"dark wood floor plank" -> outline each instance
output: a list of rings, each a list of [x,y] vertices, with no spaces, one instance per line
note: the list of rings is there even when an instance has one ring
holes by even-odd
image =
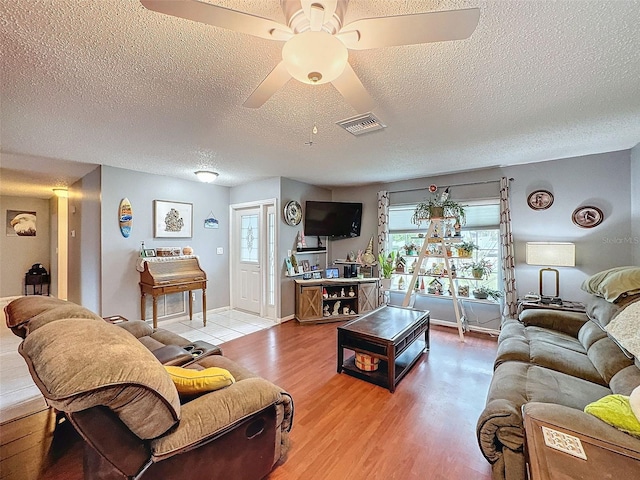
[[[482,335],[467,334],[465,344],[459,341],[456,330],[439,327],[432,328],[431,348],[398,385],[395,393],[344,374],[336,374],[336,324],[306,325],[288,322],[281,325],[233,340],[223,345],[225,355],[279,385],[293,396],[295,403],[295,418],[288,458],[268,476],[269,480],[383,479],[490,480],[490,467],[479,451],[475,435],[476,420],[482,411],[491,376],[496,347],[495,339]],[[82,443],[70,432],[47,437],[48,422],[22,419],[2,431],[3,438],[17,437],[2,442],[1,479],[32,480],[45,478],[52,480],[78,480],[82,478]],[[16,457],[24,464],[30,459],[40,466],[41,473],[26,470],[16,473]],[[22,427],[18,422],[30,422],[33,428]]]

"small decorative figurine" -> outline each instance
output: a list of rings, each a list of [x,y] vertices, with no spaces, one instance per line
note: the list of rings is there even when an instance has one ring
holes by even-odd
[[[456,217],[456,223],[455,221],[454,228],[455,236],[457,237],[461,236],[461,225],[458,219]]]
[[[330,316],[329,305],[325,305],[323,309],[323,316],[327,317]]]
[[[450,237],[453,235],[452,230],[451,224],[449,223],[447,223],[446,226],[446,230],[445,237]]]
[[[355,296],[355,292],[353,288],[353,286],[351,286],[349,291],[348,294],[349,297],[353,297]]]
[[[326,289],[327,288],[323,288],[323,292],[322,295],[324,299],[327,299],[328,297],[328,293]],[[328,310],[328,307],[327,308]]]
[[[398,289],[400,290],[404,290],[405,288],[405,282],[403,277],[400,277],[398,284]]]
[[[340,294],[341,297],[345,297],[345,293],[344,288],[342,288]]]
[[[339,315],[340,311],[340,307],[341,303],[340,301],[336,301],[334,305],[332,315]]]
[[[348,306],[344,306],[343,309],[343,313],[344,315],[348,315],[349,313],[349,308]]]

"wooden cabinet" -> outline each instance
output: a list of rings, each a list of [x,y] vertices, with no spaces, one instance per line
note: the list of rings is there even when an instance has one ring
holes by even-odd
[[[346,279],[329,279],[311,280],[295,279],[296,319],[302,323],[313,323],[341,321],[354,318],[359,315],[375,309],[378,305],[378,278],[356,279]]]

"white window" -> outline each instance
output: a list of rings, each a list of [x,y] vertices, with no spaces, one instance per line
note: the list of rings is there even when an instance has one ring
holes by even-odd
[[[466,222],[461,231],[462,241],[471,242],[478,246],[468,263],[485,259],[491,263],[492,267],[491,272],[486,278],[477,282],[476,286],[483,285],[494,290],[502,290],[499,279],[501,278],[500,271],[499,219],[500,215],[499,199],[485,199],[487,200],[459,202],[465,206]],[[389,251],[396,251],[400,256],[406,253],[405,247],[413,244],[420,248],[425,238],[418,237],[425,234],[429,225],[425,223],[421,226],[413,224],[411,218],[415,209],[415,205],[401,205],[389,206]]]

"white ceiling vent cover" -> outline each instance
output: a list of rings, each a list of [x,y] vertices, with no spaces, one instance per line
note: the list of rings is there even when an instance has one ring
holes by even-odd
[[[371,113],[358,115],[341,121],[336,122],[336,124],[355,136],[357,136],[368,133],[373,131],[380,130],[387,127],[382,122]]]

